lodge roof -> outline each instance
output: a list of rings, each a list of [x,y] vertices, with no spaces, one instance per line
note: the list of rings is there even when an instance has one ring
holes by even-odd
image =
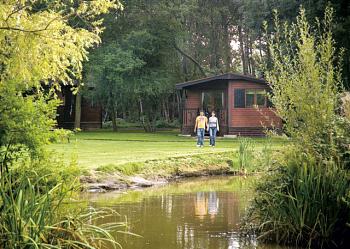
[[[218,81],[219,80],[231,80],[246,81],[250,82],[263,84],[267,84],[267,82],[263,79],[259,79],[255,77],[247,75],[244,75],[236,73],[226,73],[224,74],[218,75],[200,79],[185,82],[176,84],[176,89],[180,90],[187,87],[200,84]]]

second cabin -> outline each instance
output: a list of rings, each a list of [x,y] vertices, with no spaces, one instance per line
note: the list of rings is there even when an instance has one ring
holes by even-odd
[[[220,130],[219,135],[261,136],[264,136],[264,129],[280,129],[282,124],[281,120],[275,113],[267,96],[267,92],[271,89],[265,80],[239,74],[229,73],[177,84],[176,87],[181,92],[182,100],[182,134],[193,134],[193,130],[196,117],[201,109],[209,116],[211,111],[215,111],[219,120]]]

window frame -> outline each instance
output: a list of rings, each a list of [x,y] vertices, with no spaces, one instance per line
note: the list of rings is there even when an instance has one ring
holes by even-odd
[[[264,89],[256,89],[255,92],[255,106],[262,108],[266,108],[267,106],[267,91]],[[257,100],[258,92],[262,92],[263,91],[264,93],[264,104],[262,105],[258,105]]]
[[[252,88],[234,88],[233,95],[234,99],[233,103],[233,107],[234,109],[245,108],[249,109],[256,108],[267,108],[268,103],[268,99],[267,95],[268,91],[266,89]],[[235,98],[236,96],[234,92],[238,90],[244,90],[244,107],[236,107],[236,102]],[[264,104],[262,105],[257,105],[257,98],[258,92],[261,92],[264,91]],[[253,105],[247,105],[247,92],[249,95],[249,92],[254,92],[253,103]]]
[[[221,89],[215,90],[210,89],[208,90],[202,90],[200,96],[200,105],[202,109],[205,109],[204,104],[204,100],[205,94],[210,94],[212,93],[220,95],[221,101],[221,107],[214,107],[217,109],[221,110],[226,108],[225,95],[224,90],[219,90]]]

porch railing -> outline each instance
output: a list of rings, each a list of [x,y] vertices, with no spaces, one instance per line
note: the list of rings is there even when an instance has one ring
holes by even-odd
[[[189,108],[187,108],[183,110],[183,126],[186,127],[194,127],[196,117],[199,115],[199,109],[195,108],[191,109]],[[220,109],[216,111],[216,115],[218,118],[220,127],[227,127],[228,122],[227,115],[227,110],[225,109]]]

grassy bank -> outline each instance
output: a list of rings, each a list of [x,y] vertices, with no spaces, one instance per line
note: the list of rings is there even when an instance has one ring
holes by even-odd
[[[215,148],[209,147],[209,141],[205,140],[205,148],[196,148],[196,139],[192,137],[184,137],[178,136],[179,131],[163,131],[155,133],[145,133],[141,131],[134,130],[130,131],[126,130],[121,132],[98,131],[90,132],[81,132],[74,135],[69,142],[65,141],[50,146],[50,148],[62,154],[68,160],[75,158],[79,166],[83,171],[85,175],[99,175],[98,179],[104,178],[108,174],[116,174],[124,176],[141,175],[149,178],[162,177],[166,177],[174,175],[184,175],[209,174],[212,172],[227,172],[231,170],[239,170],[239,158],[238,151],[240,144],[239,139],[218,138],[217,145]],[[264,138],[255,138],[251,140],[251,151],[254,153],[261,153],[266,146],[267,140]],[[270,147],[274,150],[281,148],[286,142],[285,140],[276,138],[268,141]],[[257,156],[246,166],[246,170],[251,171],[256,171],[260,168],[259,156]]]

